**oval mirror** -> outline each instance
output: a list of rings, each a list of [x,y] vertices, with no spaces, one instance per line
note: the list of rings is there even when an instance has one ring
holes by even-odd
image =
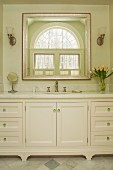
[[[14,90],[14,84],[17,82],[18,78],[17,74],[13,72],[12,72],[8,74],[7,78],[11,84],[12,85],[12,89],[9,91],[8,92],[10,93],[14,93],[18,91]]]
[[[72,13],[64,14],[40,14],[22,13],[23,23],[23,27],[22,25],[23,33],[23,59],[22,74],[23,80],[46,80],[44,79],[52,80],[57,79],[61,80],[74,79],[90,79],[90,50],[91,52],[90,45],[90,23],[91,17],[89,13],[79,14]]]

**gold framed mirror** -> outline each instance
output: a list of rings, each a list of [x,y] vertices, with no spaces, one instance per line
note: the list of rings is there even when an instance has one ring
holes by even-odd
[[[22,16],[23,25],[22,26],[23,37],[22,54],[22,80],[50,80],[55,79],[64,80],[73,79],[71,80],[82,79],[90,79],[90,75],[91,49],[90,41],[91,23],[91,13],[69,13],[65,14],[65,13],[60,14],[56,13],[57,14],[41,13],[23,13]]]

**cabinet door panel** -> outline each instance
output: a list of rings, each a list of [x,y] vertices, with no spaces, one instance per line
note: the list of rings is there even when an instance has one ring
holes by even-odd
[[[54,109],[56,109],[56,104],[52,103],[27,103],[26,112],[26,132],[27,138],[26,138],[28,147],[29,146],[55,146],[56,144],[56,112],[54,112]]]
[[[59,146],[71,146],[82,145],[86,145],[87,143],[87,103],[82,102],[80,103],[58,103],[58,107],[57,120],[57,127],[58,137],[57,141]]]

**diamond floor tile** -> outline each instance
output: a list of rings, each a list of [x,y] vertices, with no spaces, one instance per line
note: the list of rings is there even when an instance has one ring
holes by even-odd
[[[50,170],[54,170],[56,167],[60,165],[60,163],[59,163],[53,159],[49,160],[47,163],[43,164],[48,167]]]

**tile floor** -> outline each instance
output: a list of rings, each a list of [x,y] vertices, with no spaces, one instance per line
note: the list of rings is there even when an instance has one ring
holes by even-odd
[[[60,157],[57,156],[53,157],[30,157],[26,162],[22,162],[20,158],[16,157],[0,157],[0,170],[113,170],[113,156],[101,156],[93,157],[93,159],[91,161],[87,161],[84,157],[64,157]]]

